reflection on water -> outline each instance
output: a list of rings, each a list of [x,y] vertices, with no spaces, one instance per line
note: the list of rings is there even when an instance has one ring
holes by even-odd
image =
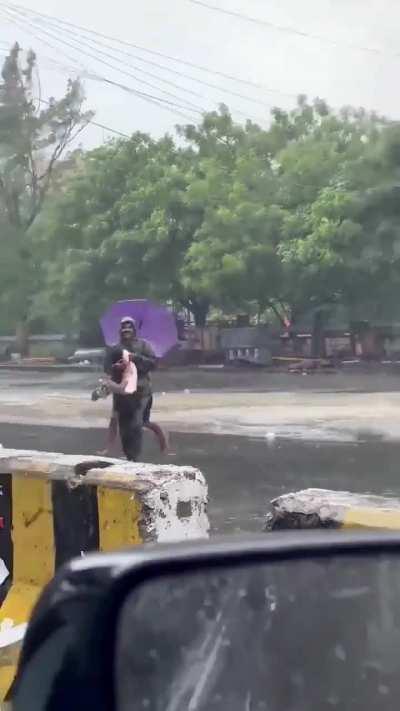
[[[190,463],[200,467],[207,477],[210,490],[209,513],[213,532],[220,533],[261,531],[270,500],[280,495],[309,487],[342,490],[400,497],[400,442],[386,441],[373,438],[369,440],[365,431],[360,442],[305,442],[278,438],[272,445],[266,440],[227,436],[199,435],[173,435],[172,442],[178,456],[173,459],[177,463]]]

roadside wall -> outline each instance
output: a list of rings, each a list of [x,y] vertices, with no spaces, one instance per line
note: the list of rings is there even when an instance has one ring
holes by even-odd
[[[72,557],[80,556],[92,551],[108,551],[150,542],[165,542],[207,537],[209,528],[207,513],[207,485],[200,471],[191,467],[131,463],[104,458],[70,456],[50,453],[0,449],[0,698],[4,698],[13,677],[20,644],[33,606],[42,588],[52,577],[57,568]]]

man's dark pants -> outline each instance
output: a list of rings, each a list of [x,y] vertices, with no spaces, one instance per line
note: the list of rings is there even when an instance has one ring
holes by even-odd
[[[142,431],[144,418],[144,414],[149,403],[150,397],[136,397],[134,402],[129,412],[122,412],[118,413],[118,418],[120,437],[123,451],[128,461],[137,461],[141,453],[143,433]]]

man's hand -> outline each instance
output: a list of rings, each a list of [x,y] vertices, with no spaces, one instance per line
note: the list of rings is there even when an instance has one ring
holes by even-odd
[[[99,382],[98,386],[93,390],[91,397],[92,401],[96,402],[97,401],[102,398],[106,398],[110,393],[110,391],[107,385],[103,379],[100,379]]]
[[[103,384],[111,393],[116,394],[123,395],[124,393],[124,387],[120,384],[116,383],[110,378],[105,377],[104,379],[103,377]]]
[[[150,371],[155,369],[156,363],[156,357],[150,352],[147,354],[141,353],[137,353],[133,352],[131,355],[131,359],[140,374],[146,374]]]
[[[147,359],[143,359],[143,356],[139,353],[132,352],[130,356],[131,360],[135,365],[137,367],[141,367],[139,366],[143,365],[143,361]]]

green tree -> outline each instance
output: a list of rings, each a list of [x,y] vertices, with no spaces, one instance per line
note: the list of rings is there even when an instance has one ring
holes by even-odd
[[[283,273],[281,301],[286,303],[292,324],[310,310],[314,312],[316,328],[321,326],[321,314],[330,306],[341,303],[349,303],[350,298],[361,301],[363,297],[361,251],[364,237],[357,212],[359,203],[358,182],[365,177],[365,160],[369,151],[374,152],[382,134],[386,129],[385,122],[379,117],[347,109],[336,115],[327,109],[314,105],[313,119],[304,135],[289,143],[276,157],[277,173],[280,184],[278,198],[286,213],[278,249],[282,263]],[[370,171],[370,181],[376,181],[378,176]]]
[[[338,298],[341,286],[335,254],[323,255],[325,226],[319,224],[318,200],[325,190],[336,191],[343,183],[347,169],[365,153],[365,140],[377,135],[375,120],[363,113],[357,114],[348,110],[338,116],[332,113],[324,102],[317,100],[311,105],[301,96],[296,107],[291,113],[274,109],[270,128],[265,132],[250,122],[243,128],[235,128],[231,118],[225,111],[207,116],[199,128],[189,127],[181,133],[195,145],[201,166],[188,190],[188,197],[203,205],[204,217],[185,259],[186,280],[221,308],[250,310],[252,303],[258,313],[270,308],[282,323],[294,322],[312,308],[322,307]],[[318,235],[321,242],[320,252],[307,250],[310,240],[318,241]]]
[[[20,61],[21,48],[16,43],[6,58],[1,72],[0,95],[0,219],[3,240],[1,272],[5,279],[1,279],[0,296],[2,307],[14,315],[17,326],[17,338],[19,351],[27,353],[27,338],[33,298],[40,286],[41,265],[35,257],[31,239],[31,229],[41,212],[58,163],[68,147],[85,127],[92,116],[91,112],[82,112],[84,97],[81,82],[69,80],[65,97],[59,100],[51,98],[47,101],[35,97],[34,83],[37,72],[37,61],[33,51],[28,51],[25,62]],[[7,239],[10,249],[3,249]]]
[[[282,323],[297,323],[306,313],[315,312],[315,331],[322,329],[324,311],[337,305],[345,306],[351,316],[370,309],[377,299],[390,305],[398,287],[398,237],[397,190],[400,166],[400,131],[379,117],[348,109],[334,114],[322,100],[309,104],[302,96],[292,111],[273,110],[271,125],[266,131],[251,122],[237,127],[225,106],[204,116],[198,126],[179,127],[179,143],[167,136],[157,142],[144,134],[134,134],[131,139],[112,142],[81,158],[79,168],[38,221],[42,254],[47,254],[45,302],[56,306],[77,325],[97,320],[110,300],[129,297],[150,297],[184,306],[194,314],[197,325],[203,325],[211,306],[227,311],[244,310],[253,313],[273,312]]]

